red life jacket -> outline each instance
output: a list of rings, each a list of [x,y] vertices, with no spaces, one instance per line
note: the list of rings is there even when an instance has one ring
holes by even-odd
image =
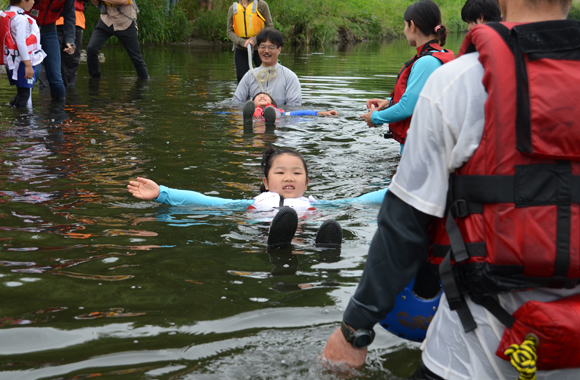
[[[36,20],[38,25],[41,26],[48,25],[54,23],[59,19],[63,9],[65,5],[65,0],[37,0],[37,1],[31,10],[27,13]]]
[[[471,158],[450,179],[448,198],[449,213],[446,219],[441,219],[432,226],[429,260],[439,266],[440,276],[451,309],[457,311],[466,332],[477,327],[462,295],[469,294],[474,302],[482,304],[510,329],[515,319],[502,308],[492,295],[537,287],[571,288],[580,283],[580,107],[576,104],[580,96],[580,21],[565,20],[525,24],[491,23],[474,27],[465,38],[459,55],[477,50],[484,69],[483,83],[488,95],[485,105],[485,122],[481,142]]]
[[[2,54],[0,54],[0,64],[8,66],[9,69],[13,70],[14,68],[15,57],[19,54],[17,45],[10,30],[10,22],[17,14],[27,18],[30,25],[32,25],[34,21],[23,13],[12,11],[5,11],[7,12],[0,11],[0,38],[2,38]],[[36,35],[32,33],[26,40],[27,49],[30,56],[39,49],[38,39]]]
[[[75,0],[74,6],[76,11],[83,12],[84,12],[84,2],[81,0]]]
[[[430,55],[440,60],[444,64],[454,59],[454,53],[449,50],[445,50],[433,40],[428,42],[417,48],[417,54],[402,67],[398,74],[395,84],[394,90],[391,94],[391,98],[392,98],[390,106],[397,104],[399,102],[406,90],[408,78],[411,72],[413,64],[422,57]],[[412,115],[411,116],[403,120],[389,124],[389,130],[392,134],[394,139],[403,145],[410,125]]]

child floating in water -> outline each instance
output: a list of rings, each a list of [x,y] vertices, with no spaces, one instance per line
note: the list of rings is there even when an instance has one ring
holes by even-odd
[[[127,186],[129,191],[134,197],[145,200],[154,200],[161,203],[172,205],[195,205],[217,207],[240,205],[247,205],[249,211],[275,211],[276,213],[271,225],[268,238],[268,248],[281,248],[289,245],[296,231],[298,220],[298,212],[302,216],[315,210],[314,205],[318,203],[355,202],[382,202],[386,189],[373,192],[357,198],[337,201],[317,201],[311,196],[307,198],[304,195],[309,182],[308,171],[305,161],[301,154],[295,150],[283,148],[277,149],[272,146],[263,153],[261,165],[264,173],[260,190],[261,194],[251,200],[235,200],[209,196],[193,191],[172,189],[164,186],[160,186],[150,179],[138,178]],[[340,247],[342,238],[342,230],[339,224],[333,220],[327,220],[321,225],[316,238],[316,245],[320,247]]]
[[[264,92],[261,92],[254,96],[253,100],[249,101],[244,105],[243,112],[244,123],[251,122],[252,117],[259,118],[264,118],[267,124],[271,124],[274,123],[276,118],[281,115],[290,116],[302,116],[306,115],[317,116],[336,116],[338,112],[333,110],[329,111],[315,111],[305,110],[285,112],[284,110],[277,108],[276,102],[272,99],[270,95]]]

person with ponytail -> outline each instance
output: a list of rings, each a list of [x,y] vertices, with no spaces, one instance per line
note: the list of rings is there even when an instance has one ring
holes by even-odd
[[[402,152],[412,115],[420,93],[425,83],[431,74],[443,64],[454,59],[454,53],[450,50],[443,49],[448,32],[447,28],[441,24],[441,13],[437,4],[430,0],[421,0],[407,7],[404,16],[404,33],[410,46],[416,47],[417,54],[402,67],[397,77],[391,97],[386,99],[372,99],[367,101],[367,107],[370,111],[360,116],[371,127],[387,123],[389,124],[389,133],[386,137],[391,137],[400,143]]]

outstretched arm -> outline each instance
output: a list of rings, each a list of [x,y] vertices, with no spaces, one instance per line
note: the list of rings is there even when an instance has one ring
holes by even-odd
[[[360,196],[355,198],[351,198],[331,200],[317,200],[317,204],[333,204],[356,203],[382,203],[388,190],[388,187],[383,189],[377,190]]]
[[[153,181],[149,179],[138,177],[136,181],[130,181],[129,185],[127,186],[128,190],[134,197],[145,200],[152,200],[158,197],[160,193],[160,186]]]
[[[333,110],[329,110],[331,111],[320,111],[318,112],[318,116],[334,116],[338,115],[337,111]]]

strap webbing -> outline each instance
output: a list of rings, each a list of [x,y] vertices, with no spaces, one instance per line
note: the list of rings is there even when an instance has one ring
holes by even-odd
[[[475,329],[477,325],[464,299],[457,286],[451,263],[452,252],[450,250],[443,260],[439,267],[439,271],[441,283],[451,310],[455,310],[458,314],[458,315],[466,333]]]
[[[474,302],[478,303],[489,311],[504,325],[508,328],[511,328],[515,321],[515,318],[504,309],[494,297],[488,296],[476,301],[475,299]]]
[[[473,317],[457,285],[451,261],[452,255],[458,263],[467,261],[469,258],[466,247],[458,227],[450,211],[447,216],[446,227],[450,242],[451,248],[441,263],[439,270],[441,283],[444,290],[451,310],[456,310],[466,333],[475,329],[477,326]]]

